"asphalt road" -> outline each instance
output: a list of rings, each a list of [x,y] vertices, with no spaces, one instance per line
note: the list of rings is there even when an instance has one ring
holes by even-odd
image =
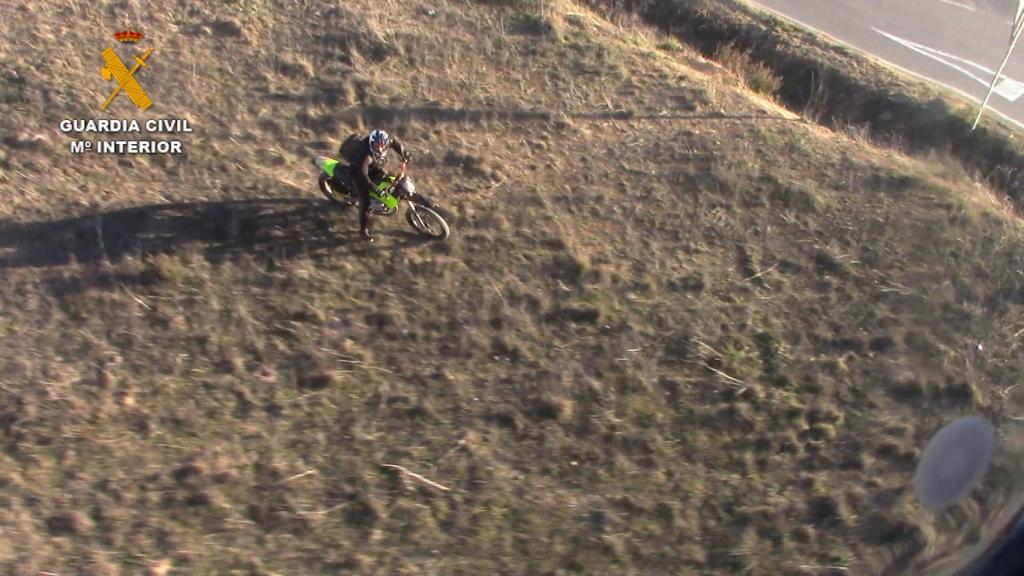
[[[1016,8],[1016,0],[903,0],[896,2],[885,0],[756,0],[754,4],[912,72],[951,88],[980,104],[1009,44],[1011,24]],[[1022,37],[1002,74],[989,106],[1024,130],[1024,37]]]

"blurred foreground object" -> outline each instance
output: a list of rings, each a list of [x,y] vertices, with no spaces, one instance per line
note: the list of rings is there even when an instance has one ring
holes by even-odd
[[[992,464],[996,441],[995,432],[990,422],[981,417],[965,417],[948,424],[937,432],[928,443],[916,470],[914,481],[916,498],[927,509],[938,512],[964,499],[971,490],[978,486]],[[926,574],[948,576],[1007,576],[1024,574],[1024,495],[1016,494],[994,518],[988,518],[988,529],[983,529],[976,545],[943,558],[927,570]]]
[[[987,420],[977,417],[965,417],[945,426],[930,440],[917,467],[914,479],[915,493],[922,505],[929,510],[940,510],[960,500],[979,482],[990,465],[995,447],[995,432]]]

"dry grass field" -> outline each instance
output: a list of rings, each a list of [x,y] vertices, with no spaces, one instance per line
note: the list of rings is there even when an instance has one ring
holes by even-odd
[[[945,157],[911,157],[876,145],[869,133],[829,131],[771,103],[771,74],[744,85],[742,53],[715,67],[690,48],[626,18],[608,19],[568,0],[322,2],[257,0],[152,2],[5,2],[0,29],[0,356],[0,573],[16,575],[238,575],[903,574],[972,539],[1000,496],[1007,470],[998,469],[969,501],[938,517],[916,505],[909,481],[926,438],[953,416],[979,412],[1002,424],[1020,399],[1024,237],[1017,213]],[[419,153],[411,173],[450,213],[454,236],[446,244],[423,243],[397,218],[376,221],[377,245],[358,242],[356,216],[327,205],[317,194],[311,156],[332,153],[346,132],[371,127],[388,128]],[[61,118],[189,118],[182,156],[72,156]],[[139,77],[156,104],[142,113],[122,97],[100,113],[109,86],[99,77],[100,52],[123,26],[140,28],[155,51]]]

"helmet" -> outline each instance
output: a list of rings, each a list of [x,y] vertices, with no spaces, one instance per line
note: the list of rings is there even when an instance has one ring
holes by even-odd
[[[380,130],[374,130],[369,137],[369,143],[370,151],[377,160],[383,159],[390,144],[390,137],[386,131]]]

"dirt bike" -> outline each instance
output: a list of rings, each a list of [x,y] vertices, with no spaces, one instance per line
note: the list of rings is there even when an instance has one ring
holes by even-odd
[[[386,175],[376,183],[370,194],[369,214],[390,216],[396,213],[401,201],[405,200],[408,206],[405,216],[407,222],[418,234],[441,240],[447,239],[450,235],[450,227],[438,211],[440,206],[422,194],[417,192],[414,184],[406,175],[406,163],[403,162],[398,175]],[[358,206],[358,200],[353,193],[354,186],[349,177],[349,166],[329,157],[317,156],[313,162],[321,171],[318,180],[319,191],[331,202],[342,207]]]

